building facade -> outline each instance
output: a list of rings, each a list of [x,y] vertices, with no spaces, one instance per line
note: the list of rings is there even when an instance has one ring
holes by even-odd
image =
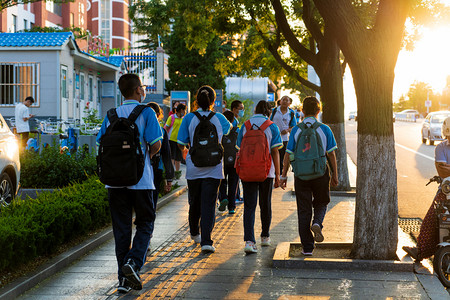
[[[104,42],[108,43],[110,48],[129,49],[132,45],[133,39],[131,22],[128,16],[128,12],[129,2],[125,0],[73,0],[73,2],[59,4],[49,1],[41,1],[32,3],[15,5],[4,10],[0,13],[0,32],[6,32],[13,33],[36,26],[43,27],[57,27],[61,28],[76,27],[89,31],[93,37],[100,36]],[[88,47],[80,44],[80,48],[83,48]]]

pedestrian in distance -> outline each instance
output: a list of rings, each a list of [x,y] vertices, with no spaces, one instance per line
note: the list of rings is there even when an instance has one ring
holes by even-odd
[[[229,214],[235,214],[236,203],[236,194],[239,181],[239,178],[236,172],[235,166],[236,152],[237,154],[236,144],[239,128],[233,126],[229,134],[222,137],[222,145],[224,149],[224,178],[221,182],[220,187],[219,198],[220,204],[218,210],[221,211],[225,211],[226,207],[228,207]],[[232,111],[227,111],[222,114],[227,118],[227,119],[231,124],[235,118]]]
[[[330,181],[332,186],[337,186],[338,182],[338,175],[335,151],[337,147],[335,139],[330,127],[319,122],[317,118],[320,111],[320,103],[318,99],[312,96],[304,98],[303,105],[303,112],[305,116],[304,120],[296,126],[292,130],[286,150],[289,155],[285,155],[284,164],[281,180],[281,187],[285,189],[287,181],[287,173],[291,162],[295,177],[294,182],[297,205],[299,233],[303,249],[302,254],[306,256],[311,256],[315,247],[315,242],[321,242],[325,239],[322,233],[322,225],[330,198]]]
[[[184,118],[179,129],[177,141],[182,151],[189,145],[189,152],[186,157],[186,176],[188,187],[189,211],[189,219],[190,233],[192,238],[195,243],[200,243],[202,252],[207,253],[215,252],[211,235],[215,222],[215,212],[216,204],[220,182],[223,177],[223,148],[220,142],[223,136],[228,134],[232,126],[224,116],[220,113],[215,113],[211,111],[216,99],[215,91],[209,86],[202,86],[197,91],[195,105],[199,107],[197,111],[187,114]]]
[[[112,186],[106,185],[111,215],[115,246],[115,251],[118,265],[119,293],[125,293],[132,289],[141,290],[142,284],[139,272],[144,263],[151,235],[152,223],[155,218],[155,210],[153,202],[154,179],[151,164],[151,157],[159,151],[163,135],[155,113],[152,109],[139,106],[145,97],[145,91],[138,76],[134,74],[124,74],[119,78],[118,85],[125,100],[122,105],[115,110],[119,118],[126,118],[138,109],[143,109],[134,122],[138,128],[141,151],[144,155],[144,163],[142,175],[137,184],[130,186]],[[103,122],[97,137],[98,146],[102,145],[102,138],[108,136],[107,129],[111,126],[108,113]],[[133,238],[132,233],[133,211],[135,212],[135,219],[136,231]],[[118,121],[112,120],[114,124]]]
[[[436,203],[446,201],[446,195],[442,192],[441,188],[439,188],[431,205],[421,225],[416,247],[410,247],[406,246],[402,247],[411,257],[418,261],[428,258],[434,255],[437,249],[437,245],[439,244],[439,238],[438,227],[439,227],[436,209]],[[442,127],[442,134],[446,139],[435,147],[435,165],[438,175],[443,179],[450,176],[450,116],[444,120]]]
[[[172,183],[174,176],[174,170],[173,165],[171,159],[171,152],[168,135],[166,131],[161,128],[163,134],[163,138],[161,142],[161,147],[159,151],[152,157],[151,161],[152,167],[154,174],[154,180],[155,190],[153,190],[153,203],[155,211],[157,206],[159,195],[161,183],[163,182],[163,173],[165,173],[164,186],[165,192],[170,192],[172,187]],[[163,117],[163,112],[158,104],[154,102],[150,102],[146,105],[150,107],[155,111],[158,120],[161,121]],[[154,220],[151,227],[151,237],[153,236],[154,226]],[[150,251],[150,245],[149,248]]]
[[[186,113],[186,107],[183,103],[179,103],[175,109],[175,113],[169,116],[164,127],[164,128],[168,133],[170,141],[171,153],[172,157],[172,161],[176,171],[179,171],[181,162],[183,158],[181,151],[178,146],[177,141],[177,137],[178,133],[182,120]]]
[[[280,100],[280,105],[272,110],[270,118],[278,127],[280,131],[283,143],[283,147],[279,150],[280,158],[280,175],[283,168],[283,162],[286,150],[286,147],[289,139],[289,135],[292,129],[297,123],[297,119],[294,111],[289,107],[292,103],[292,99],[287,96],[283,96]]]
[[[35,102],[33,97],[27,96],[24,101],[17,104],[15,108],[15,113],[16,133],[20,134],[21,140],[21,150],[25,149],[29,136],[30,128],[29,124],[29,120],[35,116],[30,114],[29,107]]]
[[[238,174],[242,181],[244,194],[244,215],[243,219],[244,225],[244,252],[248,254],[257,252],[256,240],[254,232],[255,214],[259,193],[259,200],[261,224],[261,246],[270,246],[270,229],[272,214],[271,206],[272,188],[279,186],[280,165],[278,148],[282,147],[282,142],[279,129],[269,118],[271,111],[271,106],[267,101],[261,100],[257,105],[255,109],[255,115],[244,123],[239,132],[237,140],[237,147],[239,151],[236,161],[236,169]]]

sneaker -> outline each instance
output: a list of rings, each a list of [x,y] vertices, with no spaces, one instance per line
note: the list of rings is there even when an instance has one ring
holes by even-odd
[[[200,234],[193,236],[191,234],[191,237],[195,244],[196,243],[200,243],[201,241],[201,235]]]
[[[301,254],[302,252],[302,255],[307,256],[312,256],[313,254],[311,250],[311,252],[305,251],[302,250]]]
[[[414,247],[403,246],[402,249],[410,256],[415,260],[419,261],[419,253],[418,248]]]
[[[231,215],[235,214],[235,210],[233,209],[231,210],[229,210],[229,214]]]
[[[123,265],[121,269],[129,283],[132,288],[136,290],[141,290],[142,288],[142,283],[135,263],[132,259],[128,259],[127,263]]]
[[[258,251],[255,243],[251,241],[246,241],[245,243],[244,252],[248,254],[255,253],[259,252]]]
[[[124,277],[119,280],[119,285],[117,289],[118,292],[122,294],[128,293],[132,288],[131,287],[128,283],[128,280]]]
[[[225,200],[220,201],[220,206],[219,204],[218,210],[222,212],[225,211],[226,208],[228,204],[228,200],[227,199],[223,199]]]
[[[322,230],[320,225],[316,223],[314,223],[311,227],[311,229],[314,234],[314,240],[317,242],[322,242],[324,241],[324,237],[322,233]]]
[[[201,251],[205,253],[214,253],[215,251],[215,247],[211,245],[204,245],[201,247]]]
[[[271,244],[271,242],[270,237],[261,237],[261,246],[270,246]]]

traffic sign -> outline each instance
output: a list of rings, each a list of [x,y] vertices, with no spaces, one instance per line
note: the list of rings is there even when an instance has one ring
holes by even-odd
[[[426,100],[425,103],[425,107],[431,107],[431,103],[432,105],[431,100]]]

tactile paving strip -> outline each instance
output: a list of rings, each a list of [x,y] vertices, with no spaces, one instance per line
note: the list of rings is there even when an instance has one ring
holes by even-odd
[[[399,227],[406,233],[419,233],[420,231],[420,227],[422,223],[422,220],[419,218],[399,218],[398,221]]]
[[[199,274],[205,267],[209,260],[215,254],[203,254],[199,244],[194,244],[190,236],[188,221],[182,227],[149,255],[146,263],[140,272],[145,292],[140,292],[138,296],[128,294],[120,298],[124,299],[131,295],[134,299],[173,299],[181,295],[192,285]],[[243,214],[243,205],[237,205],[235,215],[221,214],[216,214],[216,222],[212,234],[212,239],[216,248],[217,249],[235,223],[243,220],[239,217]]]

